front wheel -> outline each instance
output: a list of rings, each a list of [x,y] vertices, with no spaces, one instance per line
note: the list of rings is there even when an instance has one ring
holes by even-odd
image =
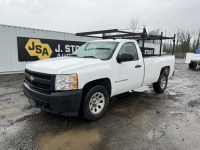
[[[107,90],[104,86],[100,85],[98,85],[93,87],[87,92],[87,93],[84,99],[83,108],[83,113],[86,120],[91,121],[97,120],[101,118],[104,114],[107,109],[109,102],[109,95]]]
[[[153,83],[153,87],[156,92],[159,93],[163,93],[165,90],[167,86],[168,80],[168,74],[166,72],[162,72],[164,73],[161,73],[159,78],[157,82],[155,83]]]

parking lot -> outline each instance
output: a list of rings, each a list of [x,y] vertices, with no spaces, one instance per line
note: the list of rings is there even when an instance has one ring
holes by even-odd
[[[200,70],[197,71],[189,70],[183,59],[177,59],[175,66],[175,76],[169,79],[167,90],[162,94],[156,94],[151,86],[147,86],[131,93],[128,95],[124,95],[113,97],[110,101],[109,109],[103,118],[94,122],[89,122],[85,121],[79,117],[66,117],[39,111],[41,109],[32,108],[29,104],[27,99],[24,95],[22,89],[23,74],[5,75],[0,75],[0,149],[42,149],[46,150],[51,149],[55,150],[66,149],[133,149],[157,149],[198,150],[200,147]]]

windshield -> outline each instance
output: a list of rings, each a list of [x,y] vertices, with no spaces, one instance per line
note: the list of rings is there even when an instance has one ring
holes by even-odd
[[[105,60],[107,60],[111,58],[118,44],[118,42],[89,42],[91,43],[87,43],[78,48],[71,56],[73,56],[85,58],[95,58]]]

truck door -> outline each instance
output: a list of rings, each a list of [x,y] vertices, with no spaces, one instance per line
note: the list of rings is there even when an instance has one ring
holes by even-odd
[[[124,43],[120,49],[118,55],[120,55],[124,53],[130,54],[132,55],[134,59],[130,61],[118,63],[116,59],[116,61],[114,61],[114,82],[113,91],[114,91],[113,95],[119,94],[125,92],[138,88],[142,85],[144,73],[144,68],[143,59],[141,55],[141,51],[138,55],[138,51],[134,42],[126,42],[128,43]]]

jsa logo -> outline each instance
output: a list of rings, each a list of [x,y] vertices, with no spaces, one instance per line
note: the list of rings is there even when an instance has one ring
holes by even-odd
[[[26,45],[25,47],[30,56],[37,56],[40,60],[50,58],[50,57],[52,54],[52,50],[49,45],[50,44],[42,43],[41,42],[39,39],[29,39],[29,40]]]

